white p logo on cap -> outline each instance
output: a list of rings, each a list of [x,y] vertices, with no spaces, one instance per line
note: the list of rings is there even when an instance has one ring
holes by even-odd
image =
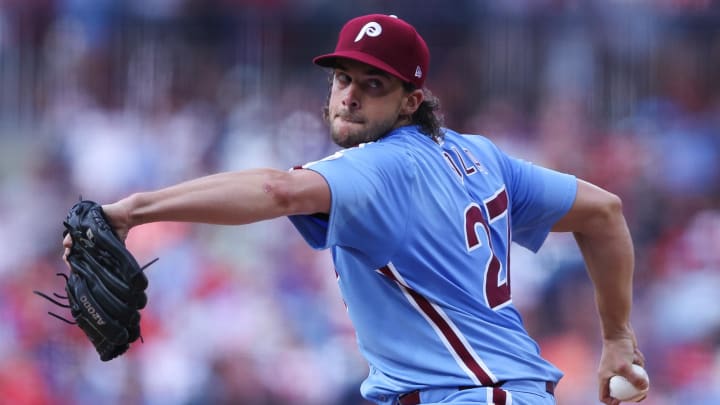
[[[428,75],[429,59],[429,50],[426,43],[412,25],[394,16],[379,14],[371,14],[354,18],[345,23],[338,36],[334,52],[314,57],[313,62],[317,65],[328,68],[336,68],[340,57],[363,63],[392,75],[407,83],[411,83],[416,88],[422,88]]]
[[[354,42],[358,42],[366,35],[370,37],[375,37],[379,36],[382,32],[382,27],[377,22],[371,21],[373,22],[369,22],[363,26],[358,34],[355,38]]]

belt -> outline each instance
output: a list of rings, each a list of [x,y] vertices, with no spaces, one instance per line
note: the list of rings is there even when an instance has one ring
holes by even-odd
[[[399,396],[397,401],[397,405],[421,405],[420,397],[420,393],[424,390],[416,390],[408,393],[403,394]],[[457,387],[457,390],[460,391],[477,388],[490,388],[497,389],[503,391],[499,388],[507,383],[506,381],[502,381],[497,383],[490,386],[461,386]],[[544,382],[545,390],[548,394],[554,395],[556,383],[551,381]]]

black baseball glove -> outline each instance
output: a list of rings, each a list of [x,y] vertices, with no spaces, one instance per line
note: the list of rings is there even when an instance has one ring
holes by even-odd
[[[141,337],[140,326],[140,311],[147,303],[146,289],[149,281],[143,271],[157,259],[141,267],[119,238],[115,234],[100,205],[92,201],[83,200],[74,205],[70,210],[64,223],[65,229],[64,236],[69,234],[73,243],[67,258],[71,269],[69,276],[63,273],[57,273],[66,280],[65,286],[66,296],[54,294],[56,298],[67,300],[67,305],[37,291],[34,292],[58,305],[70,309],[74,322],[50,312],[49,314],[66,322],[78,325],[95,347],[102,361],[108,361],[127,352],[130,344]]]

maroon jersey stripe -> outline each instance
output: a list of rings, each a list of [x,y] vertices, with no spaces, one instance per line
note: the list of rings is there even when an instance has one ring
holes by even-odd
[[[500,388],[493,388],[492,391],[492,403],[496,405],[506,405],[507,401],[507,392],[503,390]]]
[[[424,314],[435,326],[439,330],[450,345],[455,354],[463,363],[466,368],[472,372],[481,385],[493,385],[495,382],[482,367],[464,344],[462,340],[448,322],[431,303],[428,299],[405,285],[399,280],[387,265],[378,270],[386,276],[397,283],[412,299]]]

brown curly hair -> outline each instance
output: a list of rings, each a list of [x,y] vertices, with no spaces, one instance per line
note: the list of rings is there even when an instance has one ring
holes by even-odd
[[[440,102],[439,98],[430,92],[427,88],[422,88],[424,100],[413,114],[411,118],[412,124],[419,126],[421,132],[427,135],[437,143],[441,143],[444,138],[444,133],[442,127],[444,118],[440,112]],[[404,88],[406,92],[414,91],[415,87],[409,83],[404,83]]]

